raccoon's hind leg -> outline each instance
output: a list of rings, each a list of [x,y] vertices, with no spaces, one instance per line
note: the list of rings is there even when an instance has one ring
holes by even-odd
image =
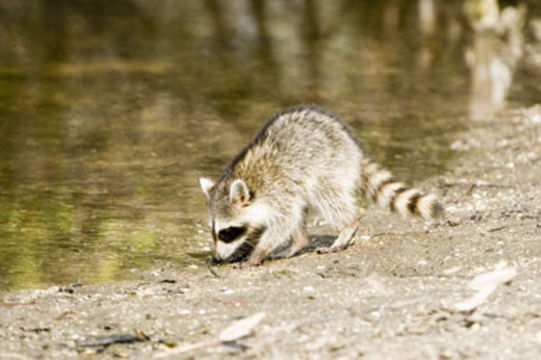
[[[338,252],[344,250],[348,247],[356,233],[358,229],[359,225],[360,218],[357,217],[342,229],[337,238],[334,242],[330,247],[325,247],[319,248],[315,251],[319,254],[327,253],[332,252]]]
[[[324,253],[341,251],[347,248],[351,242],[359,226],[360,217],[357,208],[353,190],[348,191],[347,186],[336,191],[333,201],[329,201],[325,208],[328,211],[324,214],[327,220],[332,222],[340,231],[338,236],[330,247],[319,248],[315,251],[320,254]]]

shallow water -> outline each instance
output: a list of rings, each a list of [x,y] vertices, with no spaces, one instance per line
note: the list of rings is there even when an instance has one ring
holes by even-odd
[[[208,255],[209,236],[205,227],[204,200],[198,186],[198,176],[218,176],[223,166],[249,139],[266,118],[279,109],[298,103],[316,102],[340,115],[352,126],[370,154],[393,170],[400,177],[413,182],[442,173],[457,160],[457,154],[449,149],[456,133],[468,127],[479,102],[473,76],[475,68],[464,60],[478,37],[472,33],[457,4],[430,8],[431,1],[328,1],[265,2],[261,1],[156,2],[147,0],[91,1],[29,1],[0,3],[0,289],[45,286],[55,283],[110,281],[129,278],[144,268],[167,262],[188,266]],[[529,104],[541,94],[538,72],[533,76],[521,63],[509,65],[515,77],[503,96],[514,105]],[[489,103],[490,110],[506,105]]]

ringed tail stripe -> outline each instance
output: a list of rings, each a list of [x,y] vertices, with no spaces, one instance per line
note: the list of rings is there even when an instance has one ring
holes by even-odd
[[[419,193],[417,193],[410,198],[408,203],[407,205],[408,209],[411,214],[415,214],[419,213],[418,208],[418,203],[419,199],[423,196]]]
[[[443,215],[443,209],[435,195],[429,194],[424,194],[419,190],[412,188],[401,182],[395,180],[391,173],[372,160],[365,160],[362,164],[362,188],[367,198],[375,202],[380,206],[400,213],[403,215],[417,215],[426,219],[432,219]]]
[[[381,191],[376,194],[378,204],[382,207],[390,207],[391,211],[394,210],[392,204],[394,199],[397,195],[399,193],[406,190],[407,188],[405,184],[398,182],[392,182],[387,184],[382,187]]]
[[[413,213],[409,211],[409,205],[412,199],[417,196],[419,197],[421,196],[420,192],[416,189],[408,189],[398,194],[394,200],[394,208],[400,213],[405,216]]]

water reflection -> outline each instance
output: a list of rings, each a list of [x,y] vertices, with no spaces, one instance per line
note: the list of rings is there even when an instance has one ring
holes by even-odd
[[[78,281],[102,281],[130,277],[130,269],[163,262],[188,263],[205,254],[208,238],[204,225],[204,205],[196,180],[201,175],[217,175],[226,161],[250,138],[266,116],[283,107],[302,102],[317,102],[344,116],[374,156],[409,181],[440,173],[454,158],[448,147],[456,130],[466,126],[474,85],[463,54],[470,45],[475,50],[478,35],[469,32],[460,2],[436,2],[432,0],[343,1],[216,1],[83,0],[79,1],[30,0],[0,4],[0,289]],[[515,84],[532,84],[536,79],[515,77]]]
[[[464,11],[474,31],[471,48],[466,51],[466,61],[471,71],[471,84],[470,117],[475,120],[485,120],[493,114],[503,109],[510,89],[517,62],[522,57],[524,41],[523,29],[525,21],[526,7],[522,4],[518,6],[508,6],[500,9],[496,0],[470,0],[465,3]]]

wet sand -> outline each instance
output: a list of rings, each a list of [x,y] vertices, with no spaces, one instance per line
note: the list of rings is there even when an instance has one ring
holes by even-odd
[[[370,206],[365,213],[354,245],[342,253],[321,255],[309,253],[289,259],[269,261],[258,267],[218,266],[214,274],[203,264],[182,269],[170,265],[141,274],[140,280],[96,285],[70,284],[43,289],[2,293],[0,299],[0,359],[52,358],[186,358],[369,359],[531,359],[541,357],[541,119],[541,106],[502,113],[489,121],[475,123],[451,145],[456,154],[455,164],[446,174],[415,185],[440,194],[448,212],[447,221],[427,225],[420,220],[405,219]],[[212,341],[234,321],[259,312],[266,314],[250,336],[225,344]],[[495,277],[492,284],[477,287],[481,274]],[[179,354],[179,349],[186,344],[199,344],[199,349]],[[325,229],[313,229],[314,234],[326,234]],[[107,346],[104,341],[127,341]],[[124,333],[132,337],[105,337]]]

